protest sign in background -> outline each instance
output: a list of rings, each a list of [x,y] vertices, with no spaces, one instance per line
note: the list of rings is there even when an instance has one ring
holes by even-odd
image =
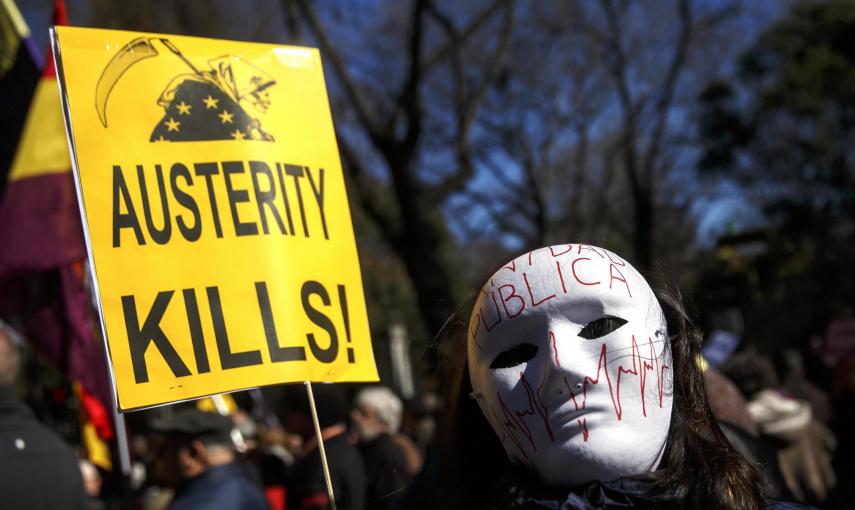
[[[120,411],[262,385],[308,380],[329,382],[377,380],[356,247],[319,54],[315,49],[130,32],[57,27],[55,41],[76,172]]]

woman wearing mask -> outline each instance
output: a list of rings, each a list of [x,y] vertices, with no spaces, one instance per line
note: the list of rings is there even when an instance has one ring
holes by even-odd
[[[577,243],[541,248],[514,259],[494,273],[481,288],[460,342],[453,401],[446,454],[450,501],[454,508],[553,509],[632,508],[800,508],[764,499],[759,472],[729,445],[710,414],[698,365],[699,342],[678,302],[657,296],[644,279],[627,261],[604,249]]]

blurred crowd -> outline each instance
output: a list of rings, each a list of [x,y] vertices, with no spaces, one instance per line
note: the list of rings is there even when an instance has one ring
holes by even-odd
[[[132,436],[135,474],[131,481],[135,499],[143,509],[176,508],[246,508],[301,509],[330,508],[330,501],[321,453],[306,388],[301,384],[261,391],[257,390],[223,398],[226,408],[221,415],[212,399],[151,411]],[[397,508],[408,482],[421,470],[425,450],[433,439],[428,431],[435,428],[434,410],[405,405],[388,387],[368,386],[360,389],[349,399],[351,388],[340,385],[313,385],[319,428],[337,508],[346,509],[368,508],[387,509]]]
[[[317,416],[317,430],[306,386],[297,384],[241,392],[127,414],[130,474],[123,478],[117,465],[112,471],[97,467],[40,421],[19,397],[22,338],[4,323],[0,331],[0,498],[8,508],[169,509],[217,508],[311,510],[331,507],[327,483],[331,483],[337,509],[442,508],[439,436],[443,412],[442,398],[435,392],[425,391],[421,397],[405,401],[384,385],[312,384]],[[788,350],[773,358],[750,352],[738,353],[717,368],[700,360],[712,410],[729,441],[746,457],[764,467],[771,497],[806,502],[822,508],[847,508],[855,498],[851,482],[854,456],[852,438],[855,391],[855,354],[844,355],[831,366],[828,359]],[[323,438],[329,480],[325,474],[318,434]]]
[[[129,476],[121,477],[118,463],[110,472],[94,465],[56,433],[43,425],[20,397],[22,381],[20,373],[24,340],[11,328],[0,321],[0,498],[3,508],[69,508],[92,509],[131,508],[148,510],[210,508],[271,509],[327,509],[331,503],[307,388],[301,384],[251,390],[127,414],[131,464]],[[439,397],[433,393],[405,402],[384,385],[312,385],[318,425],[328,463],[329,476],[337,509],[398,509],[409,482],[418,474],[434,446],[441,408]]]

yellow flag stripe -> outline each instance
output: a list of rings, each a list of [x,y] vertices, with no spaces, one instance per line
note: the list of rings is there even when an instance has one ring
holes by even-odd
[[[71,166],[65,132],[58,89],[55,79],[43,77],[37,85],[9,176],[9,182],[24,178],[56,173],[70,172]]]
[[[80,406],[78,417],[80,428],[81,445],[85,452],[87,460],[93,464],[106,470],[112,470],[112,461],[110,445],[99,437],[94,424],[88,417],[85,410]],[[81,392],[82,387],[79,382],[74,382],[72,386],[75,393],[79,401],[82,401]]]
[[[29,28],[19,10],[13,0],[0,0],[2,7],[6,14],[6,16],[20,39],[26,38],[30,36]]]
[[[99,438],[94,425],[89,421],[81,422],[81,440],[86,452],[87,459],[93,464],[107,470],[112,470],[112,463],[109,445]]]

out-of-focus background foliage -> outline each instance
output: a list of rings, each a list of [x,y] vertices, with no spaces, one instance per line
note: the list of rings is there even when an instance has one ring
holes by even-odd
[[[852,148],[855,86],[855,6],[849,1],[814,2],[698,0],[656,1],[636,0],[533,2],[502,0],[464,2],[420,1],[311,2],[294,0],[116,2],[111,0],[75,0],[68,3],[71,24],[317,46],[321,48],[356,227],[375,342],[385,342],[393,325],[402,325],[415,346],[413,359],[423,374],[436,368],[437,352],[432,341],[452,313],[467,314],[464,303],[490,269],[519,252],[552,243],[583,241],[612,249],[645,271],[659,288],[680,288],[707,331],[722,329],[736,333],[745,345],[764,351],[812,348],[807,339],[824,337],[830,322],[853,317],[855,174]],[[37,42],[45,49],[53,2],[32,0],[19,2]],[[814,339],[814,354],[822,354],[821,341]]]
[[[406,325],[411,337],[426,344],[492,268],[518,252],[552,243],[580,240],[609,247],[648,272],[658,286],[678,285],[707,322],[737,310],[745,340],[767,349],[803,345],[812,334],[823,335],[830,320],[852,317],[855,193],[853,150],[855,55],[855,8],[851,2],[615,1],[511,2],[313,2],[256,0],[244,2],[118,2],[95,0],[69,3],[72,24],[320,46],[325,62],[335,120],[352,203],[375,333],[381,336],[396,322]],[[49,15],[51,4],[25,6]]]

